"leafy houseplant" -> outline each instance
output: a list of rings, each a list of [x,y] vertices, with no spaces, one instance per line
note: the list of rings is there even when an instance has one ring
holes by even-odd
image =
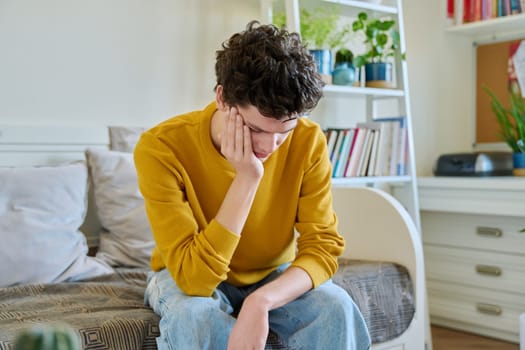
[[[344,46],[351,34],[351,29],[349,25],[339,27],[338,22],[340,17],[336,7],[332,6],[322,6],[310,11],[304,8],[300,9],[300,29],[302,41],[305,43],[314,57],[319,71],[324,77],[327,83],[331,81],[332,63],[332,54],[331,50],[335,50]],[[273,23],[279,27],[283,27],[286,22],[286,17],[284,13],[276,13],[273,18]]]
[[[399,32],[394,29],[395,21],[390,19],[384,20],[373,18],[369,18],[367,12],[360,12],[357,18],[352,24],[352,28],[354,32],[362,32],[365,37],[365,43],[367,50],[364,54],[356,56],[354,62],[357,67],[365,66],[366,74],[367,86],[384,87],[392,87],[392,64],[389,60],[399,53],[400,45],[400,39]]]
[[[512,150],[514,153],[525,153],[525,100],[515,92],[510,92],[510,108],[505,108],[492,90],[485,86],[484,85],[484,90],[488,93],[491,98],[491,106],[492,110],[496,116],[500,127],[500,134],[502,138]]]
[[[325,49],[332,50],[337,49],[343,46],[349,38],[351,31],[349,26],[338,27],[339,14],[334,6],[322,6],[310,11],[304,8],[300,9],[300,30],[302,39],[309,49]],[[283,27],[286,23],[286,15],[283,13],[276,13],[273,18],[273,23],[278,27]]]
[[[490,88],[483,86],[484,89],[491,98],[491,107],[498,121],[500,128],[500,135],[504,142],[512,149],[514,166],[513,173],[516,175],[525,175],[525,100],[517,92],[510,91],[510,107],[506,108]]]

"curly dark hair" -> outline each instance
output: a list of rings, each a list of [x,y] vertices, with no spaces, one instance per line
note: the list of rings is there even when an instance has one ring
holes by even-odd
[[[217,51],[215,68],[217,80],[217,85],[223,85],[223,99],[230,106],[239,105],[244,106],[250,104],[256,107],[262,115],[278,119],[291,118],[309,111],[315,107],[322,96],[323,81],[317,71],[313,57],[303,45],[298,34],[284,29],[279,29],[273,25],[263,25],[256,21],[252,21],[247,25],[246,30],[235,34],[222,44],[222,49]]]

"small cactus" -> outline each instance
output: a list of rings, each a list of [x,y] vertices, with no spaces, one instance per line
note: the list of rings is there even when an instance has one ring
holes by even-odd
[[[78,350],[82,349],[79,335],[70,327],[66,325],[58,325],[36,325],[21,331],[15,340],[14,346],[14,350]]]

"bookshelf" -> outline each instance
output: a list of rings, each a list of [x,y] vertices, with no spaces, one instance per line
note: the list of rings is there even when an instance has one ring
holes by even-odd
[[[393,72],[396,87],[392,89],[364,87],[364,83],[359,86],[349,86],[327,85],[324,90],[324,97],[319,106],[313,111],[309,117],[319,123],[325,130],[331,128],[354,128],[360,123],[370,123],[381,117],[404,117],[404,124],[406,136],[405,171],[400,175],[385,174],[377,176],[332,177],[332,184],[335,192],[339,187],[363,186],[376,187],[393,194],[400,194],[397,198],[407,210],[419,230],[420,224],[412,125],[408,85],[408,78],[406,61],[398,57],[394,62]],[[299,12],[302,6],[311,9],[320,6],[337,6],[343,21],[350,23],[357,18],[357,14],[362,11],[367,12],[370,17],[380,18],[389,17],[396,21],[396,28],[400,34],[400,44],[401,52],[406,52],[403,17],[402,0],[383,0],[378,3],[360,0],[283,0],[277,3],[271,0],[260,0],[261,12],[267,21],[271,22],[273,6],[283,8],[286,13],[288,28],[295,31],[300,31]],[[354,48],[350,47],[355,54]]]
[[[512,36],[515,34],[523,33],[525,26],[525,1],[521,0],[482,0],[478,1],[480,7],[467,9],[464,7],[470,4],[474,4],[474,0],[453,0],[453,9],[447,9],[447,14],[449,18],[453,23],[446,30],[445,32],[479,39],[491,38],[494,39],[498,37],[503,33],[507,36]],[[501,13],[502,6],[506,1],[512,8],[506,11],[511,13]],[[493,4],[492,10],[483,10],[482,8],[487,3]],[[479,12],[476,16],[472,11]],[[501,9],[499,14],[497,8]]]
[[[483,37],[481,36],[490,37],[497,36],[503,32],[508,34],[517,33],[523,33],[523,29],[525,28],[525,13],[520,14],[490,19],[451,26],[446,29],[446,32],[454,34],[472,37]]]

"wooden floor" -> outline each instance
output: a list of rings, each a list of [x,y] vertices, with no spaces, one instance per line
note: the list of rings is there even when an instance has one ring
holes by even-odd
[[[432,334],[433,350],[519,350],[519,345],[490,338],[487,338],[472,334],[440,327],[432,326]]]

